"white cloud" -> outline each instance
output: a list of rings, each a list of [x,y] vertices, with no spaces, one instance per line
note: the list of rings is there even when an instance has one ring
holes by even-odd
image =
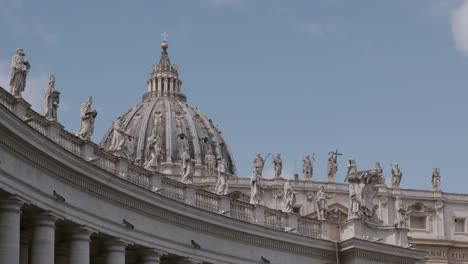
[[[464,0],[462,4],[452,12],[451,21],[452,27],[452,31],[457,48],[466,55],[468,56],[468,0]]]
[[[30,72],[27,78],[26,87],[25,91],[23,94],[24,99],[31,104],[33,109],[42,115],[43,110],[44,100],[44,94],[46,86],[48,85],[49,75],[44,73],[34,74]],[[0,86],[8,91],[10,90],[9,85],[11,69],[10,68],[10,63],[5,60],[0,60]]]

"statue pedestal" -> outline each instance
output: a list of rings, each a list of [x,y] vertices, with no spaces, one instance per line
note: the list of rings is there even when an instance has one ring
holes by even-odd
[[[336,183],[334,182],[328,182],[327,185],[326,189],[336,189]]]
[[[400,188],[392,188],[392,194],[395,195],[400,195],[401,193]]]
[[[311,179],[305,179],[304,182],[305,187],[313,187],[313,184]]]
[[[21,120],[25,120],[26,118],[27,108],[28,110],[31,106],[31,104],[30,104],[22,98],[18,97],[16,97],[16,101],[14,102],[12,106],[12,110],[16,116],[18,116]]]
[[[384,184],[380,184],[375,186],[378,187],[378,192],[381,193],[386,193],[387,191],[387,186]]]
[[[442,197],[442,193],[441,190],[434,190],[433,193],[433,197],[438,198]]]
[[[167,175],[180,175],[180,164],[176,163],[168,162],[163,162],[162,164],[161,162],[160,171],[161,173]]]
[[[205,172],[205,165],[204,167],[201,163],[200,164],[198,160],[194,165],[194,174],[192,175],[197,176],[205,176],[208,174],[206,173]]]
[[[407,233],[410,231],[406,229],[396,228],[394,226],[390,226],[376,225],[365,221],[361,219],[352,219],[346,221],[342,224],[341,237],[340,241],[356,238],[363,240],[367,240],[373,242],[377,242],[406,247],[408,246],[408,238]]]

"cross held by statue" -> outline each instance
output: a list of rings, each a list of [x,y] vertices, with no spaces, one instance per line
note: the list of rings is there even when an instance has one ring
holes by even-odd
[[[338,152],[338,149],[336,149],[335,152],[331,151],[330,154],[331,152],[334,156],[335,163],[337,160],[337,156],[342,156],[343,154]]]

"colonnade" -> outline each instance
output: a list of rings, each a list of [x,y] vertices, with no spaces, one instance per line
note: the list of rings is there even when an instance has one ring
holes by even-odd
[[[136,262],[126,260],[127,253],[127,249],[130,243],[126,242],[120,238],[106,236],[106,238],[103,242],[104,253],[97,257],[93,258],[91,254],[91,244],[94,236],[99,234],[99,232],[86,227],[71,223],[66,229],[67,234],[65,243],[57,243],[56,238],[57,223],[62,220],[52,212],[46,211],[30,212],[26,224],[22,217],[24,202],[17,196],[0,197],[0,263],[17,264],[118,264],[146,264],[171,263],[178,264],[185,263],[196,264],[204,262],[185,258],[181,258],[175,261],[174,260],[162,261],[163,254],[156,249],[141,247]]]

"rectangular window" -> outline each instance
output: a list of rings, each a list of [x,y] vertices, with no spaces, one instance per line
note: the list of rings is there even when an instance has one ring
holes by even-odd
[[[413,229],[426,229],[426,217],[422,216],[410,216],[410,228]]]
[[[456,218],[454,219],[455,225],[455,232],[458,233],[464,233],[465,231],[465,223],[466,219],[464,218]]]

